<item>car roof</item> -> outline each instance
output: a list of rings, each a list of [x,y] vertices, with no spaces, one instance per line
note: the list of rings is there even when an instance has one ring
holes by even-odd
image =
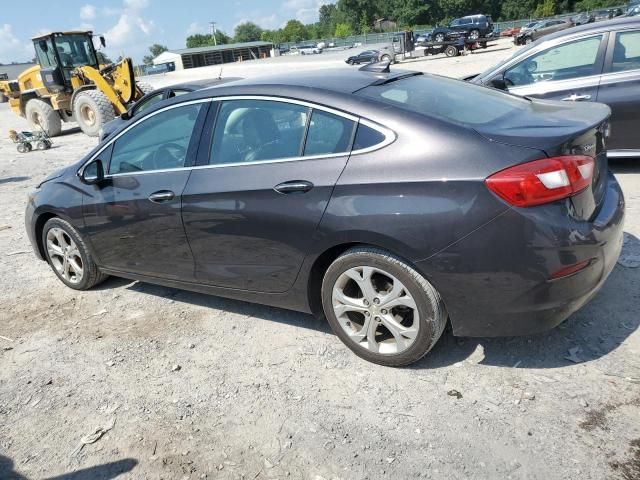
[[[587,34],[591,33],[606,32],[611,30],[615,30],[619,27],[623,28],[627,26],[633,27],[640,25],[640,19],[633,17],[623,17],[620,18],[582,25],[574,27],[547,35],[542,38],[544,42],[567,36],[571,36],[582,33]]]
[[[229,94],[235,94],[239,90],[246,91],[248,87],[255,87],[278,86],[308,91],[311,89],[331,92],[351,94],[373,84],[387,81],[397,78],[416,73],[404,70],[396,70],[387,73],[373,72],[359,69],[355,70],[347,68],[324,69],[319,76],[318,71],[312,70],[308,71],[292,72],[239,80],[227,85],[216,86],[206,91],[222,89],[229,90]]]

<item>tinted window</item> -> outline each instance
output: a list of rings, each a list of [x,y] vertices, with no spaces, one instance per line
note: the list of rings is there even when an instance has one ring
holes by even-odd
[[[314,110],[310,122],[305,146],[304,155],[306,156],[348,152],[350,147],[354,126],[354,122],[339,116],[319,110]]]
[[[354,151],[372,147],[381,143],[385,140],[385,136],[380,132],[361,123],[357,126],[357,130],[352,149]]]
[[[300,157],[304,135],[310,108],[289,103],[261,100],[231,100],[222,103],[216,124],[210,160],[210,164],[221,164],[251,162]]]
[[[640,69],[640,31],[630,32],[618,33],[616,38],[613,55],[612,72]]]
[[[162,100],[163,92],[159,92],[146,98],[139,102],[134,108],[134,114],[137,114],[143,111],[148,109],[154,105]]]
[[[133,127],[116,140],[108,170],[109,174],[126,173],[163,169],[178,168],[184,166],[191,135],[202,104],[195,104],[174,108],[152,115]]]
[[[363,95],[414,112],[467,126],[485,125],[505,116],[527,109],[530,101],[491,89],[444,77],[419,75],[395,81],[384,85],[372,85],[357,92],[357,95]]]
[[[505,72],[505,79],[508,86],[522,86],[544,81],[573,79],[594,74],[595,63],[601,42],[602,35],[560,45],[535,54],[516,65]]]

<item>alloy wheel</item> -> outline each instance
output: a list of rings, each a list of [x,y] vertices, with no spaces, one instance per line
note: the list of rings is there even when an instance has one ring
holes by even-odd
[[[407,350],[413,343],[418,335],[419,325],[419,315],[415,300],[400,280],[382,269],[368,266],[353,267],[340,275],[334,285],[332,292],[332,303],[335,315],[340,325],[354,343],[374,353],[385,354],[398,354]]]
[[[61,277],[70,283],[77,284],[81,282],[84,274],[84,266],[80,252],[76,244],[67,232],[60,228],[52,228],[47,232],[46,239],[46,246],[52,265]]]

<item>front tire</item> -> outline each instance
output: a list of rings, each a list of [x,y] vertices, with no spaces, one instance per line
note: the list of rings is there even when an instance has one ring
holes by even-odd
[[[83,132],[90,136],[98,136],[102,126],[115,118],[113,106],[105,94],[97,90],[86,90],[79,93],[74,100],[73,107],[73,111],[74,117]]]
[[[417,361],[430,351],[440,337],[446,324],[447,316],[443,301],[434,287],[407,262],[381,249],[365,247],[357,247],[349,250],[336,259],[328,268],[323,279],[321,294],[324,312],[333,331],[354,353],[368,361],[382,365],[396,367],[407,365]]]
[[[47,260],[54,272],[63,283],[72,289],[81,290],[86,290],[104,281],[109,276],[100,272],[82,238],[75,228],[68,222],[59,218],[52,218],[45,223],[42,233],[42,242]]]
[[[25,107],[25,115],[31,129],[31,130],[36,131],[43,130],[51,137],[58,136],[61,132],[61,118],[57,111],[54,110],[50,104],[40,99],[35,98],[28,101]]]

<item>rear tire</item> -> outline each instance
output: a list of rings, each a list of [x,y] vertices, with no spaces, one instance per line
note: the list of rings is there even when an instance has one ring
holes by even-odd
[[[369,247],[357,247],[347,251],[336,259],[328,268],[323,279],[321,294],[324,312],[333,331],[354,353],[368,361],[382,365],[395,367],[404,366],[417,361],[430,351],[440,337],[446,325],[447,317],[445,306],[438,292],[426,279],[405,261],[381,249]]]
[[[54,272],[63,283],[69,287],[78,290],[86,290],[106,280],[108,276],[99,270],[81,236],[71,224],[64,220],[54,217],[45,223],[42,233],[42,242],[47,260]]]
[[[440,43],[444,41],[445,39],[445,37],[443,33],[439,33],[434,36],[434,40],[436,43]]]
[[[49,148],[49,147],[46,141],[41,140],[36,143],[36,148],[39,150],[45,150]]]
[[[61,132],[61,118],[57,111],[54,110],[50,104],[40,99],[35,99],[35,98],[28,101],[25,108],[25,115],[31,130],[36,131],[43,130],[51,137],[58,136]]]
[[[527,37],[524,42],[525,45],[527,45],[533,42],[533,39],[531,37]]]
[[[86,90],[79,93],[74,100],[73,108],[74,117],[83,132],[90,136],[98,136],[100,130],[102,126],[115,118],[113,106],[105,94],[97,90]]]
[[[25,146],[26,145],[21,143],[17,145],[17,151],[20,153],[25,153],[27,151]]]

